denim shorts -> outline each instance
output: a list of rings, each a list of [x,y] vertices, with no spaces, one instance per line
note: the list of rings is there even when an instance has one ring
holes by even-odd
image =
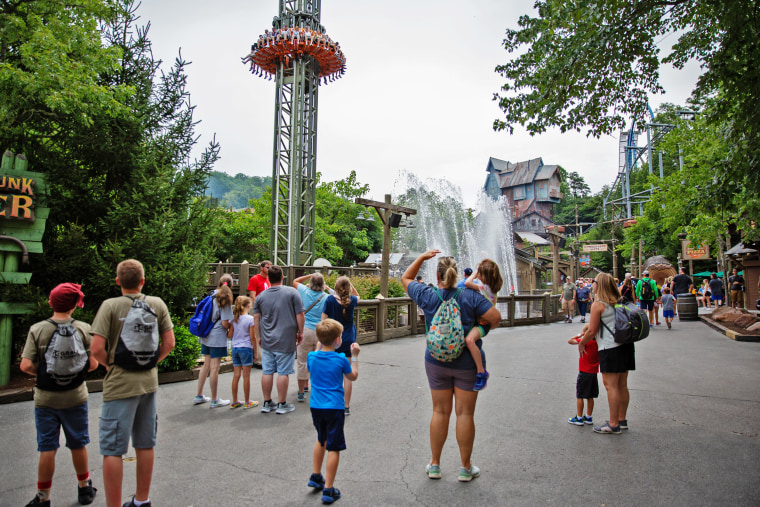
[[[477,373],[476,369],[463,370],[445,367],[434,364],[425,360],[425,368],[428,380],[430,390],[450,390],[455,387],[461,390],[468,391],[473,391]]]
[[[228,351],[227,347],[209,347],[201,343],[201,355],[208,355],[212,358],[223,358],[227,356]]]
[[[123,456],[128,450],[130,435],[134,449],[149,449],[155,447],[157,431],[156,398],[156,392],[129,397],[128,398],[109,401],[104,401],[102,405],[100,423],[100,454],[104,456]]]
[[[262,349],[262,374],[269,375],[276,373],[279,375],[289,375],[294,373],[294,368],[295,352],[275,352]]]
[[[232,357],[233,367],[249,366],[253,366],[253,349],[246,347],[232,347]]]
[[[35,424],[37,431],[38,452],[54,451],[59,448],[60,429],[63,428],[66,439],[66,446],[70,449],[80,449],[90,442],[88,430],[88,405],[86,401],[83,405],[65,409],[35,408]]]
[[[346,449],[344,433],[345,409],[321,409],[311,408],[313,424],[317,431],[318,442],[325,447],[327,451],[341,451]]]

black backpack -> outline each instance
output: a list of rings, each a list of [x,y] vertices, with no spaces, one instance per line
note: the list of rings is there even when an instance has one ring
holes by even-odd
[[[128,370],[149,370],[157,365],[159,354],[159,333],[156,313],[145,301],[145,295],[142,299],[134,299],[128,313],[124,319],[114,356],[114,364]]]
[[[645,278],[647,279],[642,279],[642,290],[640,299],[645,300],[652,300],[656,299],[651,283],[652,283],[651,279]]]
[[[80,386],[85,380],[89,365],[89,360],[82,336],[73,325],[74,321],[65,324],[57,323],[51,319],[46,320],[56,327],[48,344],[45,354],[41,355],[37,370],[36,387],[49,391],[65,391],[74,389]]]
[[[622,344],[633,343],[641,340],[647,337],[649,333],[649,322],[646,312],[632,304],[629,303],[625,304],[617,304],[614,306],[615,314],[615,327],[613,332],[601,319],[601,323],[604,328],[602,331],[602,337],[605,329],[612,334],[616,343]]]

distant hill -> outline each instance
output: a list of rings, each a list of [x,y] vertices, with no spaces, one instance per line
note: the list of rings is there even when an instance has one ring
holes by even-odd
[[[211,175],[205,195],[219,199],[220,206],[236,209],[245,208],[249,206],[248,201],[252,199],[257,199],[262,196],[266,188],[271,186],[271,177],[249,176],[239,173],[235,177],[219,171],[213,171]]]

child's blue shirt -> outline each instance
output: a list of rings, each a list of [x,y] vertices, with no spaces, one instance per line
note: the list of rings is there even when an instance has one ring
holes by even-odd
[[[337,352],[320,350],[307,354],[307,368],[311,375],[310,407],[320,409],[338,409],[343,410],[345,406],[343,379],[344,374],[352,373],[352,365],[345,355]]]

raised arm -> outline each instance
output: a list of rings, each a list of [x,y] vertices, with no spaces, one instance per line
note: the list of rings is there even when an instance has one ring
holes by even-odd
[[[405,291],[408,291],[408,285],[415,280],[415,278],[424,261],[434,258],[436,255],[440,254],[440,250],[429,250],[418,257],[407,269],[402,276],[401,280]]]
[[[311,277],[311,274],[306,274],[293,280],[293,282],[292,286],[296,289],[299,284],[301,284],[309,278]]]
[[[465,287],[478,291],[480,290],[480,286],[474,281],[477,276],[478,272],[474,272],[470,274],[470,275],[465,281],[464,283]]]

